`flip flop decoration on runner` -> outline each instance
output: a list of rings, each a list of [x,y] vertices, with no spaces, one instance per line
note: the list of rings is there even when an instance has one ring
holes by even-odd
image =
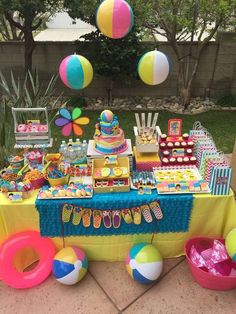
[[[72,114],[67,108],[63,108],[59,109],[59,117],[57,117],[55,121],[55,125],[61,128],[61,132],[63,136],[67,137],[71,135],[72,131],[76,136],[82,136],[83,132],[82,127],[81,129],[80,125],[85,125],[89,124],[90,121],[88,117],[81,117],[82,112],[80,108],[77,107],[73,109]]]

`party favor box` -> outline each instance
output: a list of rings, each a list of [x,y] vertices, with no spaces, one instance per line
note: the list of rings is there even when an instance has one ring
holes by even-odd
[[[210,188],[212,192],[213,195],[228,195],[230,190],[230,185],[232,174],[232,170],[231,168],[226,166],[221,166],[223,167],[217,166],[219,167],[213,167],[213,169],[210,182]]]

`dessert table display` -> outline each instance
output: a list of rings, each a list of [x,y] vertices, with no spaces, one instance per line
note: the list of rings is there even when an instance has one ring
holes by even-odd
[[[118,117],[108,110],[104,110],[95,129],[94,139],[88,143],[79,139],[62,142],[59,153],[49,153],[44,149],[30,150],[26,148],[21,158],[21,169],[10,166],[1,171],[0,220],[0,243],[16,232],[27,230],[39,230],[42,237],[51,237],[57,249],[71,245],[76,245],[85,250],[89,260],[123,261],[133,243],[150,242],[157,246],[163,258],[179,256],[183,254],[185,241],[195,235],[224,237],[236,224],[236,209],[233,192],[229,188],[231,171],[222,154],[218,152],[212,139],[205,129],[198,124],[187,134],[181,134],[182,120],[169,120],[168,135],[163,134],[157,125],[157,115],[154,115],[154,123],[145,123],[143,115],[140,123],[137,117],[139,131],[143,134],[155,134],[156,141],[153,152],[149,141],[138,144],[144,146],[139,153],[146,160],[151,163],[155,153],[160,163],[151,169],[143,171],[135,168],[136,163],[135,158],[137,149],[133,155],[131,141],[125,139],[124,132],[120,129]],[[28,251],[16,261],[19,267],[28,266],[34,259],[34,254]],[[224,167],[223,179],[221,174],[215,171]],[[19,161],[14,155],[10,160]],[[152,116],[150,112],[147,117],[151,121]]]

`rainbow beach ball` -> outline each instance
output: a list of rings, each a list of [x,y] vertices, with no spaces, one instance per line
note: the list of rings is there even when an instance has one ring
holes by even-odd
[[[63,59],[60,65],[59,70],[59,74],[62,81],[66,86],[72,89],[79,90],[84,88],[88,86],[91,82],[93,78],[93,69],[91,64],[88,59],[80,55],[74,54],[75,55],[70,55]]]
[[[157,280],[161,273],[163,268],[163,261],[161,256],[159,252],[152,244],[144,243],[140,243],[135,245],[131,248],[129,253],[125,261],[127,270],[131,277],[138,282],[144,284],[150,284]]]
[[[101,121],[108,123],[112,122],[113,120],[114,115],[112,111],[108,110],[104,110],[100,115]]]
[[[140,60],[138,66],[138,73],[141,80],[145,83],[149,85],[156,85],[160,84],[165,81],[168,76],[169,72],[169,64],[167,56],[163,53],[159,51],[156,50],[145,53]]]
[[[126,1],[122,0],[104,0],[98,8],[96,16],[96,22],[99,29],[104,35],[110,38],[117,39],[123,38],[128,34],[132,27],[134,18],[133,16],[133,12],[130,6]]]
[[[234,228],[228,233],[225,239],[225,244],[227,252],[234,262],[236,262],[236,228]]]
[[[59,251],[55,256],[53,260],[53,274],[58,282],[67,285],[73,285],[79,282],[85,275],[87,271],[88,263],[87,257],[84,252],[80,249],[76,247],[66,247]]]

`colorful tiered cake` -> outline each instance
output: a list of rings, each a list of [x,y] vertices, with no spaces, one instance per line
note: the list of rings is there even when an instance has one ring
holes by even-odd
[[[118,154],[124,152],[127,148],[127,144],[125,139],[123,130],[119,126],[119,122],[117,116],[113,114],[110,110],[104,110],[100,116],[99,123],[96,124],[95,129],[96,127],[94,138],[95,144],[95,148],[99,153],[106,154]]]

